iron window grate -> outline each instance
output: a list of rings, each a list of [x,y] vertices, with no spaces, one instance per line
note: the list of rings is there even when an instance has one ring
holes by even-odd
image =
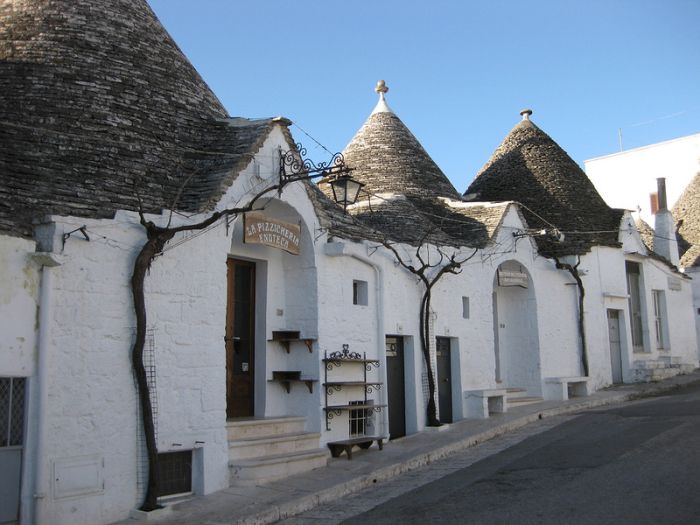
[[[188,493],[192,491],[192,450],[183,451],[160,453],[158,463],[159,496],[167,496],[177,494]]]
[[[25,388],[26,378],[0,378],[0,447],[20,446],[23,442],[24,432],[24,420]]]

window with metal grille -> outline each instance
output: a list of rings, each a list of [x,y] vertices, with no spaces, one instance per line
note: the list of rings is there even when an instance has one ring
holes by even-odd
[[[166,496],[192,492],[192,450],[160,453],[158,463],[159,496]]]
[[[25,378],[0,378],[0,447],[7,447],[20,446],[23,444],[24,422],[25,386]]]
[[[349,412],[349,432],[350,436],[361,436],[368,435],[368,427],[372,426],[373,409],[362,408],[364,409],[351,409]],[[348,405],[373,405],[374,401],[372,400],[360,400],[356,401],[350,401]]]

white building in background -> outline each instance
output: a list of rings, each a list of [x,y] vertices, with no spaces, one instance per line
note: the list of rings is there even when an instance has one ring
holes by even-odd
[[[651,200],[651,195],[656,193],[656,178],[666,178],[668,208],[672,209],[678,199],[700,169],[700,133],[585,160],[584,165],[585,172],[603,198],[610,206],[635,211],[640,210],[640,217],[649,224],[653,225],[654,221]]]

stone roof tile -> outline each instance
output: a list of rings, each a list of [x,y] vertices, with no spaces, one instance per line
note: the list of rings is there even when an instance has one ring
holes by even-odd
[[[32,219],[48,214],[109,218],[117,209],[138,210],[137,188],[146,212],[157,212],[170,205],[188,177],[179,207],[192,212],[210,208],[273,127],[272,120],[252,121],[234,127],[227,119],[227,112],[159,22],[145,0],[57,0],[49,2],[41,0],[0,0],[0,213],[0,231],[16,235],[32,235]]]
[[[699,172],[688,185],[672,209],[672,213],[676,220],[678,225],[677,230],[679,238],[679,250],[681,254],[680,266],[685,267],[700,266],[700,174]]]
[[[373,239],[383,240],[418,245],[425,242],[446,246],[484,247],[492,237],[504,214],[508,203],[500,205],[467,205],[462,198],[415,137],[387,105],[384,96],[388,89],[381,80],[375,90],[381,95],[377,106],[343,152],[346,165],[353,169],[352,177],[365,185],[360,202],[348,208],[347,213],[370,230],[352,228],[347,232],[343,230],[348,226],[330,228],[335,234],[355,236],[371,235]],[[323,182],[318,185],[326,196],[331,196],[330,184]]]
[[[594,245],[619,246],[617,235],[623,211],[609,208],[585,174],[560,146],[528,119],[524,119],[513,128],[496,150],[464,194],[476,194],[479,201],[515,201],[523,204],[523,214],[531,228],[556,228],[565,234],[565,242],[558,242],[548,238],[537,238],[539,250],[545,256],[585,253]]]
[[[371,193],[399,193],[411,197],[422,197],[426,195],[459,198],[459,194],[415,137],[400,119],[384,102],[384,93],[380,91],[380,102],[347,146],[343,152],[346,164],[353,169],[352,177],[366,185],[365,189]]]

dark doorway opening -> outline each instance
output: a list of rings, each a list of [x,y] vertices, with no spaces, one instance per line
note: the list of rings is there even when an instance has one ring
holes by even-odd
[[[227,418],[254,416],[254,375],[255,321],[254,317],[255,307],[255,263],[229,258],[227,262],[228,270],[227,308],[225,344],[226,348],[226,364]]]
[[[403,338],[399,337],[389,336],[386,339],[387,392],[388,398],[389,422],[389,427],[390,439],[402,437],[406,435],[405,409],[405,382],[404,375],[405,371],[404,358],[404,349]]]
[[[439,418],[442,423],[449,423],[453,422],[452,407],[451,365],[451,348],[450,339],[446,337],[436,337],[437,374],[438,388]]]

